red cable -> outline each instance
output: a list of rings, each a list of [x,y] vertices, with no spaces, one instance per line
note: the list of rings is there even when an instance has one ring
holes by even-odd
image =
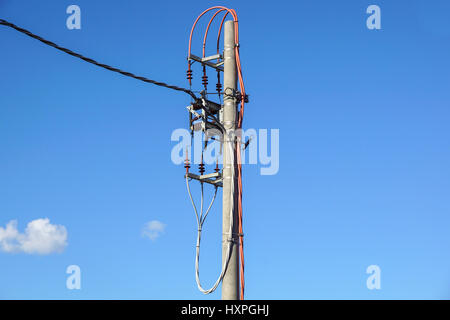
[[[205,57],[205,50],[207,35],[211,24],[216,16],[221,12],[225,10],[226,9],[219,9],[219,10],[215,12],[213,16],[211,18],[209,22],[205,31],[203,42],[203,49],[202,56]],[[227,16],[228,12],[225,14],[225,18]]]
[[[217,53],[219,53],[219,47],[221,32],[223,24],[229,12],[227,12],[222,19],[220,24],[217,38]]]

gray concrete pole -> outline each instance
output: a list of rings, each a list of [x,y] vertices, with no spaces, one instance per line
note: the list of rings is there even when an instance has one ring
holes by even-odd
[[[223,145],[223,232],[222,241],[222,262],[223,264],[227,254],[228,241],[233,237],[232,251],[227,269],[222,281],[222,300],[239,300],[239,247],[238,243],[239,239],[238,235],[238,220],[236,207],[232,200],[232,188],[231,181],[234,181],[234,194],[233,198],[236,200],[237,194],[236,171],[236,158],[234,150],[234,144],[228,135],[224,135],[225,141]],[[224,39],[224,89],[226,93],[231,93],[236,89],[237,77],[235,54],[234,21],[230,20],[225,22]],[[223,117],[223,124],[227,132],[234,131],[236,124],[236,102],[234,97],[224,96]],[[230,221],[230,210],[233,209],[233,234],[229,235]],[[233,154],[230,155],[230,141],[233,145]],[[234,171],[231,167],[234,162]]]

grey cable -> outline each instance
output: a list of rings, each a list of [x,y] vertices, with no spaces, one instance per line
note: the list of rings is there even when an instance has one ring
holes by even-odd
[[[189,179],[186,174],[186,183],[189,196],[196,215],[198,227],[196,249],[195,269],[196,275],[196,281],[198,288],[201,292],[205,294],[209,294],[215,291],[222,280],[228,267],[232,249],[233,235],[233,206],[231,206],[230,211],[230,220],[229,237],[227,240],[227,245],[225,261],[223,262],[221,272],[218,278],[214,284],[210,289],[204,289],[200,282],[199,267],[200,251],[200,247],[202,228],[208,214],[213,204],[216,197],[217,191],[217,186],[212,200],[204,216],[202,210],[199,215],[191,194],[189,183]],[[232,174],[231,183],[231,203],[233,203],[234,189],[234,178]],[[230,158],[234,160],[232,141],[228,141],[230,148]],[[203,183],[201,189],[201,196],[202,202],[201,206],[203,209]],[[234,171],[234,161],[230,161],[232,168]]]

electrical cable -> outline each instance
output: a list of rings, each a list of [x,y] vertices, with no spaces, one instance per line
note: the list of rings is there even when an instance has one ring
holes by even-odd
[[[203,183],[201,183],[201,208],[200,215],[198,212],[190,190],[189,181],[188,175],[186,175],[186,183],[189,196],[196,215],[197,221],[198,230],[197,235],[196,250],[195,269],[196,277],[196,281],[198,288],[202,293],[207,294],[211,293],[215,291],[222,280],[228,267],[229,261],[231,255],[233,239],[233,207],[230,207],[230,219],[229,236],[227,239],[227,244],[225,260],[223,262],[220,274],[213,286],[209,289],[204,289],[201,284],[200,279],[199,270],[200,250],[201,236],[203,225],[213,204],[217,194],[217,187],[215,188],[215,192],[212,200],[208,208],[204,214],[202,210],[203,208]],[[229,142],[230,150],[230,157],[233,157],[233,147],[231,141]],[[231,195],[234,193],[234,180],[232,177],[232,186],[230,191]],[[232,170],[234,170],[234,165],[232,160],[231,162]]]
[[[45,44],[66,53],[82,60],[113,72],[119,73],[125,76],[129,77],[148,83],[189,94],[195,101],[197,98],[191,90],[176,86],[171,85],[161,82],[146,78],[147,77],[138,76],[134,74],[96,61],[90,58],[84,56],[69,49],[62,47],[31,32],[27,30],[17,26],[5,20],[0,19],[0,24],[14,29],[30,37],[40,41]]]

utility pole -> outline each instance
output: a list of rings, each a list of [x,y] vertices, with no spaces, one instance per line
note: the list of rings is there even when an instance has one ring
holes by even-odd
[[[234,131],[236,126],[236,99],[231,95],[224,95],[223,116],[223,124],[226,130],[226,134],[224,134],[223,155],[223,223],[222,246],[222,265],[227,255],[228,242],[231,241],[232,249],[227,269],[224,275],[222,283],[222,300],[239,300],[239,249],[238,220],[236,206],[237,193],[236,172],[236,161]],[[225,22],[224,39],[224,88],[225,92],[234,93],[236,89],[237,77],[237,72],[235,54],[235,42],[234,21],[229,20]],[[229,235],[229,230],[231,221],[230,216],[230,210],[233,210],[233,232]],[[232,146],[233,151],[230,155],[230,143]],[[231,136],[227,133],[233,132]],[[232,187],[232,180],[234,184]]]

